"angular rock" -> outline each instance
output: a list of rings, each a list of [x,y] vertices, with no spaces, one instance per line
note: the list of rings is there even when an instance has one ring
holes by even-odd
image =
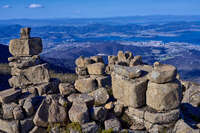
[[[97,81],[95,79],[89,78],[85,78],[87,79],[79,79],[75,81],[75,87],[79,92],[84,93],[88,93],[95,90],[97,87]]]
[[[32,99],[31,98],[27,98],[24,102],[23,107],[27,115],[30,116],[34,114],[35,113],[34,106],[33,107]]]
[[[94,98],[91,96],[87,94],[70,94],[72,95],[68,96],[68,100],[73,103],[74,102],[82,102],[86,103],[87,106],[92,106],[94,103]]]
[[[87,68],[83,67],[76,67],[75,70],[77,75],[81,76],[85,76],[89,74],[88,73]]]
[[[146,77],[144,76],[139,78],[133,79],[128,79],[123,76],[120,75],[113,72],[112,75],[112,88],[113,96],[126,106],[136,107],[134,108],[140,107],[146,104],[146,97],[147,81],[148,81]]]
[[[35,37],[34,38],[24,39],[14,39],[10,41],[9,48],[10,53],[14,56],[24,56],[39,55],[42,51],[43,47],[42,46],[42,42],[41,38]]]
[[[177,81],[174,82],[172,82],[163,84],[159,84],[151,82],[148,83],[148,88],[146,94],[146,104],[152,108],[158,111],[167,111],[179,107],[181,101],[180,101],[182,96],[181,91],[182,93],[180,83]]]
[[[127,78],[132,79],[140,77],[142,75],[142,71],[138,68],[140,67],[129,67],[117,65],[115,65],[114,68],[114,73],[118,74]]]
[[[33,118],[31,117],[32,118],[28,118],[20,121],[21,129],[21,133],[26,133],[30,131],[32,131],[30,130],[34,128]],[[42,133],[42,132],[41,131],[41,133]]]
[[[90,115],[91,113],[91,118],[94,120],[102,122],[106,119],[107,115],[107,110],[103,107],[99,106],[101,107],[93,107],[91,110]]]
[[[87,106],[84,102],[73,102],[72,106],[69,111],[68,113],[69,115],[69,119],[73,122],[85,123],[89,122],[89,114]]]
[[[21,94],[21,90],[17,89],[17,90],[12,88],[12,89],[5,90],[0,92],[0,102],[3,103],[9,103],[17,100],[18,98]]]
[[[142,59],[142,57],[140,56],[134,56],[134,57],[130,62],[129,66],[131,67],[143,64]]]
[[[11,104],[3,104],[2,109],[3,107],[3,118],[6,119],[13,119],[14,118],[13,113],[14,108],[18,105],[14,103],[9,103]]]
[[[20,120],[24,118],[24,116],[22,108],[20,106],[16,106],[13,111],[14,119],[16,120]]]
[[[118,59],[117,56],[108,56],[108,64],[110,65],[112,65],[110,64],[115,65]]]
[[[152,82],[160,84],[165,83],[172,81],[176,79],[177,71],[176,67],[172,66],[173,65],[168,65],[164,64],[154,63],[154,67],[152,72],[149,75],[149,80]]]
[[[28,133],[47,133],[47,132],[45,128],[41,128],[41,127],[36,126]]]
[[[13,76],[10,80],[9,78],[9,82],[10,86],[15,87],[22,87],[28,85],[35,84],[48,83],[50,79],[48,71],[46,67],[46,64],[42,64],[40,65],[39,65],[27,68],[28,69],[21,70],[20,75],[18,76]]]
[[[60,97],[59,100],[59,104],[63,106],[63,107],[67,107],[69,104],[69,102],[67,101],[68,100],[63,97]]]
[[[187,122],[186,124],[183,120],[179,120],[176,124],[173,130],[173,133],[199,133],[200,131],[199,129],[195,129],[191,128],[188,124],[187,126]]]
[[[104,63],[99,62],[101,63],[96,63],[88,65],[87,66],[88,73],[91,75],[101,75],[105,73],[105,67]]]
[[[60,83],[59,86],[59,90],[61,95],[66,96],[70,95],[71,94],[76,92],[75,88],[74,87],[74,86],[69,83]]]
[[[84,133],[97,133],[99,128],[97,124],[94,122],[88,122],[90,123],[86,123],[81,125],[82,131]]]
[[[41,104],[36,113],[33,120],[35,125],[42,127],[48,127],[48,124],[55,123],[63,123],[67,121],[67,115],[66,108],[60,105],[59,105],[58,101],[59,97],[55,96],[49,96],[44,100],[43,100],[42,104]]]
[[[4,120],[0,119],[0,130],[5,132],[8,133],[20,133],[19,130],[19,125],[18,121],[13,120],[11,121]]]
[[[107,92],[106,88],[100,88],[88,94],[89,95],[93,97],[95,101],[95,104],[96,106],[105,104],[109,98],[108,92]]]
[[[121,105],[118,101],[115,105],[114,110],[115,115],[117,116],[121,116],[121,115],[123,111],[123,107],[124,107],[122,103]]]
[[[107,130],[111,129],[115,132],[119,132],[121,129],[121,124],[119,120],[115,118],[113,119],[109,119],[104,122],[105,129]]]
[[[98,84],[98,87],[110,87],[111,85],[111,77],[109,76],[99,76],[95,77],[95,78]],[[92,76],[91,75],[91,77],[92,77]]]
[[[100,62],[104,63],[102,56],[93,56],[89,58],[91,59],[96,63]]]

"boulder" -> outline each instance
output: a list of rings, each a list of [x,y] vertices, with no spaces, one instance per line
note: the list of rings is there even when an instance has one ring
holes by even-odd
[[[75,89],[82,93],[88,93],[95,90],[97,87],[97,81],[95,79],[89,78],[85,78],[87,79],[79,79],[75,81]]]
[[[32,118],[27,118],[23,120],[20,121],[21,131],[21,133],[26,133],[30,131],[32,131],[30,130],[34,128],[33,118],[31,117]],[[41,133],[43,133],[42,131]]]
[[[199,129],[195,129],[191,128],[188,124],[187,126],[187,122],[186,124],[183,120],[179,120],[176,124],[173,130],[173,133],[199,133],[200,130]]]
[[[96,63],[100,62],[104,63],[102,56],[93,56],[89,58],[91,59]]]
[[[94,107],[90,110],[91,112],[90,111],[91,117],[93,120],[102,122],[105,121],[105,120],[107,116],[107,111],[104,107],[100,106],[101,107]]]
[[[76,67],[75,70],[76,74],[80,76],[84,76],[88,75],[88,73],[87,68],[83,67]]]
[[[27,68],[28,69],[24,69],[20,71],[20,75],[16,76],[13,76],[10,80],[9,78],[9,82],[10,86],[17,88],[18,87],[23,87],[23,86],[35,84],[48,83],[50,79],[48,71],[46,67],[46,64],[42,64],[40,65],[39,65]]]
[[[99,126],[94,122],[88,122],[90,123],[81,124],[81,128],[83,133],[97,133],[99,129]]]
[[[121,124],[119,120],[115,118],[111,119],[109,119],[104,122],[105,129],[107,130],[111,129],[115,132],[119,132],[121,129]]]
[[[118,60],[118,57],[116,56],[108,56],[108,64],[111,65],[115,65]]]
[[[71,95],[67,97],[69,101],[73,103],[74,102],[82,102],[86,103],[87,106],[92,106],[94,103],[94,98],[91,96],[87,94],[74,94],[76,93],[72,94]]]
[[[14,108],[18,105],[14,103],[10,103],[8,104],[4,104],[2,105],[3,111],[3,118],[6,119],[13,119],[14,118],[13,113]]]
[[[102,62],[98,63],[95,63],[88,65],[87,66],[88,73],[91,75],[101,75],[105,73],[105,67],[104,63],[100,63]]]
[[[73,122],[78,122],[83,124],[84,123],[90,122],[89,121],[89,114],[87,106],[84,102],[73,102],[72,107],[70,109],[68,113],[69,115],[69,119]]]
[[[25,110],[27,116],[32,116],[35,112],[34,107],[32,101],[32,99],[30,98],[26,98],[23,105],[23,109]]]
[[[67,120],[67,112],[66,108],[60,105],[58,99],[59,101],[59,96],[49,95],[51,96],[49,96],[44,100],[43,101],[39,108],[38,109],[35,115],[33,120],[35,125],[37,126],[44,127],[48,127],[48,124],[57,123],[65,123]]]
[[[93,60],[89,58],[85,58],[81,56],[80,57],[76,59],[75,63],[77,67],[82,68],[86,68],[87,66],[88,65],[94,63],[94,61]]]
[[[136,107],[134,108],[140,107],[146,104],[146,97],[147,81],[148,81],[146,77],[144,76],[139,78],[133,79],[128,79],[123,76],[120,75],[113,72],[112,75],[112,88],[113,96],[122,103],[126,106]]]
[[[122,104],[118,102],[116,102],[114,108],[114,112],[116,116],[121,116],[121,115],[123,111],[123,106],[124,108],[123,104]]]
[[[19,125],[18,121],[13,120],[11,121],[4,120],[0,119],[0,130],[7,133],[20,133],[19,130]]]
[[[93,97],[95,102],[95,104],[96,106],[105,104],[109,98],[109,95],[106,89],[107,88],[100,88],[88,94],[89,95]]]
[[[111,77],[109,76],[96,76],[95,78],[98,84],[98,87],[110,87],[111,85]],[[92,76],[91,75],[91,77],[92,77]]]
[[[181,101],[182,93],[180,83],[179,81],[175,81],[173,82],[162,84],[158,84],[153,82],[149,82],[148,84],[148,88],[146,94],[146,104],[152,108],[158,111],[166,111],[174,109],[179,107]]]
[[[74,87],[74,86],[69,83],[60,83],[59,86],[59,90],[61,95],[65,96],[69,96],[71,94],[76,92],[75,88]]]
[[[20,120],[24,118],[24,116],[22,108],[20,106],[16,106],[13,111],[13,115],[15,120]]]
[[[28,133],[47,133],[47,130],[45,128],[41,128],[41,127],[36,126]]]
[[[42,46],[42,42],[41,38],[35,37],[34,38],[24,39],[14,39],[10,41],[9,48],[10,53],[14,56],[27,56],[38,55],[42,52],[43,48]]]
[[[16,89],[10,88],[12,89],[3,90],[5,91],[0,91],[0,102],[3,103],[9,103],[17,100],[21,94],[21,90],[17,89]]]
[[[131,67],[143,64],[142,59],[142,57],[140,56],[134,56],[133,60],[132,58],[129,65]]]
[[[165,83],[172,81],[176,79],[177,71],[176,67],[175,67],[171,65],[163,64],[161,64],[157,62],[155,64],[154,62],[154,67],[152,72],[150,73],[148,77],[150,81],[156,83],[160,84]]]

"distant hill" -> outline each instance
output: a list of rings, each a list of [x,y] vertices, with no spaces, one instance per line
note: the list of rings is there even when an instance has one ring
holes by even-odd
[[[8,57],[10,57],[11,56],[9,52],[8,47],[7,45],[0,44],[0,63],[8,63]]]

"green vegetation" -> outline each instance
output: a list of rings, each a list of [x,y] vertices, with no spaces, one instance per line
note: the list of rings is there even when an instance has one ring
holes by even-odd
[[[113,129],[109,129],[108,130],[104,130],[100,133],[114,133]]]
[[[50,70],[49,73],[51,78],[55,78],[59,79],[62,83],[68,82],[69,83],[74,83],[77,78],[77,75],[76,74],[68,73],[57,73],[52,70]]]
[[[73,123],[69,123],[66,127],[66,133],[70,133],[70,129],[72,129],[79,132],[80,133],[82,133],[81,125],[77,122],[71,122]]]

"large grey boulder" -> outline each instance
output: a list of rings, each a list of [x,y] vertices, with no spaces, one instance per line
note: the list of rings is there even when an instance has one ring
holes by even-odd
[[[140,107],[146,104],[146,98],[147,80],[146,76],[141,77],[139,78],[133,79],[129,79],[119,74],[113,72],[112,75],[112,86],[113,96],[126,106],[137,107],[135,108]]]
[[[59,102],[59,96],[51,96],[51,95],[49,96],[44,100],[43,101],[39,108],[38,109],[35,115],[33,120],[35,125],[42,127],[48,127],[48,124],[57,123],[63,123],[67,121],[67,112],[66,108],[60,105]]]
[[[9,82],[10,86],[15,87],[13,88],[22,87],[28,85],[35,84],[48,83],[50,79],[50,77],[47,69],[46,64],[42,64],[40,65],[39,65],[27,68],[28,69],[21,69],[20,71],[20,75],[16,76],[13,76],[10,80],[9,78]]]
[[[74,87],[74,86],[69,83],[60,83],[59,86],[59,90],[61,95],[66,96],[70,95],[71,94],[76,92],[75,88]]]
[[[84,102],[73,102],[72,107],[70,109],[68,113],[69,115],[69,119],[73,122],[85,123],[89,122],[90,118],[89,120],[89,114],[87,106]]]
[[[0,130],[7,133],[20,133],[19,130],[19,122],[14,120],[10,121],[0,119]]]
[[[200,131],[200,129],[194,129],[188,125],[187,126],[187,122],[186,124],[183,120],[179,120],[176,124],[173,130],[173,133],[199,133]]]
[[[21,94],[21,90],[12,88],[11,89],[3,90],[5,91],[0,91],[0,102],[3,103],[9,103],[17,100]]]
[[[6,119],[13,119],[14,118],[13,113],[14,108],[18,106],[17,105],[16,103],[10,103],[8,104],[4,104],[2,105],[3,113],[3,118]]]
[[[104,63],[98,62],[100,63],[95,63],[88,65],[87,66],[88,73],[91,75],[101,75],[105,73],[105,67]]]
[[[95,90],[97,87],[97,81],[94,79],[90,78],[86,78],[84,79],[79,79],[75,81],[75,89],[82,93],[88,93]]]
[[[153,82],[149,82],[148,84],[148,88],[146,94],[146,104],[154,109],[158,111],[166,111],[180,107],[179,106],[181,101],[182,93],[180,83],[179,81],[174,81],[176,82],[172,82],[163,84],[158,84]]]
[[[15,120],[19,120],[24,119],[24,115],[23,112],[22,107],[20,107],[19,105],[15,107],[13,111],[13,115]]]
[[[82,93],[84,94],[79,94],[73,93],[75,94],[71,94],[71,95],[67,97],[69,101],[73,103],[74,102],[82,102],[86,103],[87,106],[92,106],[94,103],[94,98],[91,96],[87,94]]]
[[[107,88],[100,88],[88,94],[89,95],[93,97],[95,102],[95,104],[96,106],[105,104],[109,98],[109,95],[106,89]]]
[[[119,132],[121,129],[121,125],[120,121],[116,118],[111,118],[113,119],[109,119],[104,122],[105,129],[107,130],[111,129],[115,132]]]
[[[175,80],[177,75],[177,71],[176,67],[175,67],[171,65],[163,64],[161,64],[157,62],[155,64],[154,62],[154,67],[152,72],[149,75],[149,79],[151,82],[158,83],[160,84],[169,82]]]

